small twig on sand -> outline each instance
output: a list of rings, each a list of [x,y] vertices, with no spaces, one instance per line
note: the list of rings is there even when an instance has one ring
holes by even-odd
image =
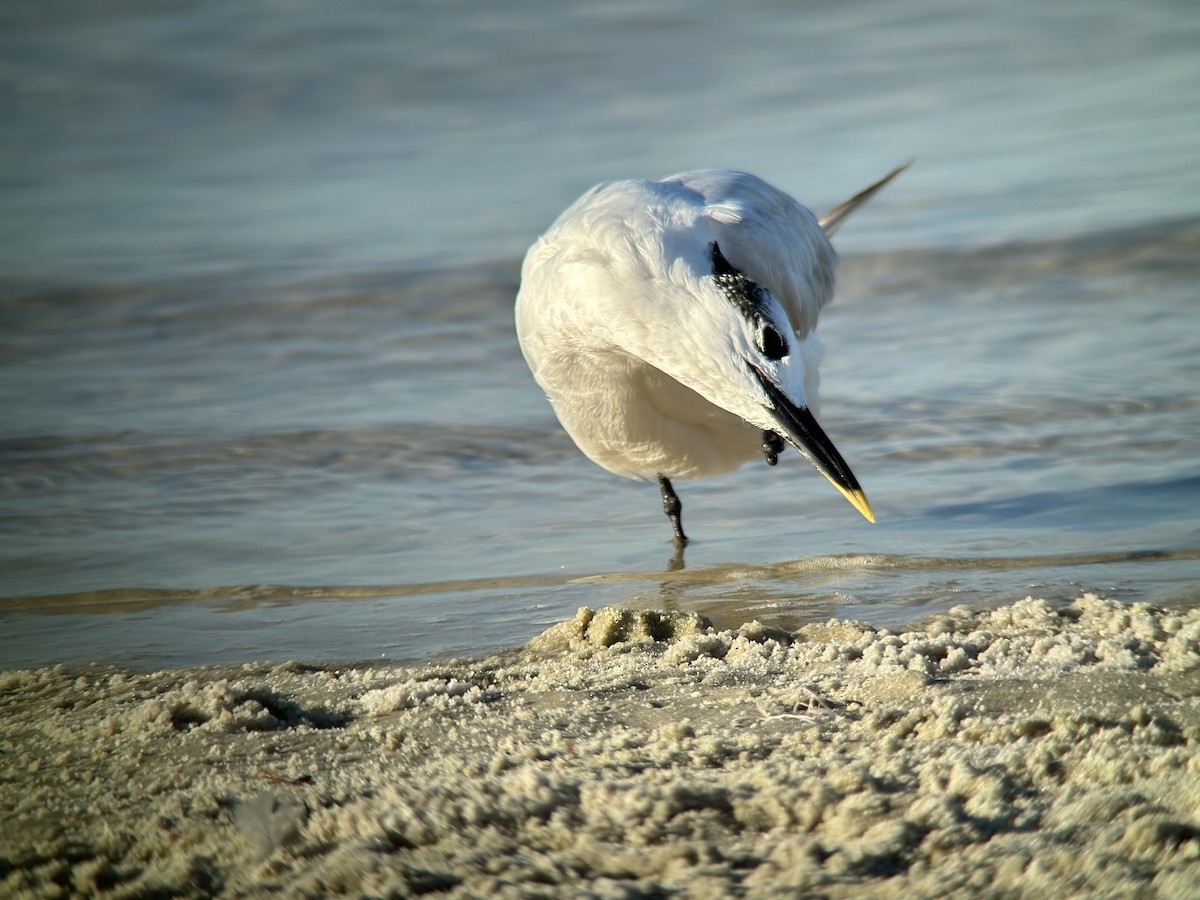
[[[756,699],[756,705],[765,719],[806,719],[817,713],[835,709],[834,704],[819,695],[813,688],[805,686],[801,689],[808,693],[807,704],[798,699],[793,705],[790,712],[784,713],[769,713],[761,699]]]
[[[315,783],[312,776],[307,774],[302,775],[298,778],[294,779],[272,773],[264,770],[260,772],[261,777],[272,782],[298,787],[311,786]]]

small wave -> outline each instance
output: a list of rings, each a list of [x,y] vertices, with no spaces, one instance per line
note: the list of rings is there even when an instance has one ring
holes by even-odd
[[[878,288],[893,293],[923,293],[936,286],[964,284],[977,291],[981,286],[1008,289],[1025,280],[1036,280],[1041,286],[1061,275],[1074,280],[1114,276],[1160,281],[1190,279],[1200,273],[1200,220],[1191,218],[1102,230],[1045,240],[1007,243],[966,249],[948,248],[925,248],[857,254],[846,259],[843,279],[857,290]],[[1086,294],[1078,298],[1086,303]]]
[[[205,603],[231,611],[324,602],[434,594],[458,595],[587,584],[652,584],[658,586],[699,587],[751,581],[768,582],[832,574],[884,572],[937,573],[971,570],[1004,571],[1200,560],[1200,547],[1170,550],[1148,549],[1096,553],[1000,557],[919,557],[879,554],[852,554],[819,556],[766,565],[722,564],[693,569],[652,572],[622,572],[585,575],[533,575],[468,579],[412,584],[321,586],[249,585],[196,589],[142,588],[128,587],[40,596],[0,598],[0,613],[34,613],[43,615],[127,613],[179,603]]]
[[[439,469],[457,469],[479,465],[556,461],[574,454],[573,446],[562,431],[531,428],[415,424],[405,425],[234,435],[214,439],[202,435],[121,433],[75,436],[46,435],[0,441],[0,483],[17,491],[24,482],[40,484],[71,476],[142,479],[185,471],[192,477],[232,467],[244,477],[260,470],[278,472],[284,469],[334,470],[342,474],[371,472],[390,478]]]

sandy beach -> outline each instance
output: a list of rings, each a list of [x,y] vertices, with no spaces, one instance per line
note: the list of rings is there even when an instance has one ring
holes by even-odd
[[[586,608],[516,652],[413,666],[259,665],[140,673],[101,667],[0,672],[0,894],[6,897],[109,896],[637,897],[816,896],[1200,896],[1200,610],[1170,611],[1085,595],[1066,607],[1030,598],[987,613],[959,609],[895,632],[844,621],[810,625],[793,634],[752,623],[720,633],[696,614]]]

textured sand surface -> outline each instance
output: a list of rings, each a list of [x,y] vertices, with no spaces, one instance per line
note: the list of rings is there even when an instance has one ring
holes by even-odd
[[[108,669],[0,672],[0,896],[416,896],[496,897],[787,896],[1200,896],[1200,614],[1124,605],[1087,595],[1066,608],[1028,599],[986,614],[959,609],[903,632],[833,621],[791,635],[752,624],[718,634],[696,615],[588,609],[512,654],[410,667],[244,666],[139,674]]]

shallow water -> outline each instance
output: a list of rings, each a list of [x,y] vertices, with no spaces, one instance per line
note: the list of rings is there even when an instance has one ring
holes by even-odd
[[[529,2],[494,14],[486,4],[360,5],[351,18],[304,5],[208,4],[200,8],[127,6],[64,19],[53,5],[13,4],[0,14],[0,67],[7,93],[0,256],[0,666],[115,660],[142,666],[299,657],[407,659],[515,645],[580,605],[631,604],[698,608],[724,625],[752,615],[789,625],[837,614],[894,625],[958,603],[991,606],[1032,594],[1063,600],[1089,589],[1129,600],[1191,604],[1200,600],[1200,395],[1200,179],[1194,169],[1198,24],[1182,4],[1012,4],[990,11],[939,3],[819,7],[607,4],[574,9]],[[677,560],[654,486],[617,480],[583,458],[561,431],[520,359],[510,317],[521,251],[561,208],[595,180],[718,164],[754,170],[821,210],[915,153],[920,162],[838,234],[843,261],[838,299],[823,318],[822,422],[863,482],[880,520],[870,527],[797,456],[680,488],[693,545]]]

